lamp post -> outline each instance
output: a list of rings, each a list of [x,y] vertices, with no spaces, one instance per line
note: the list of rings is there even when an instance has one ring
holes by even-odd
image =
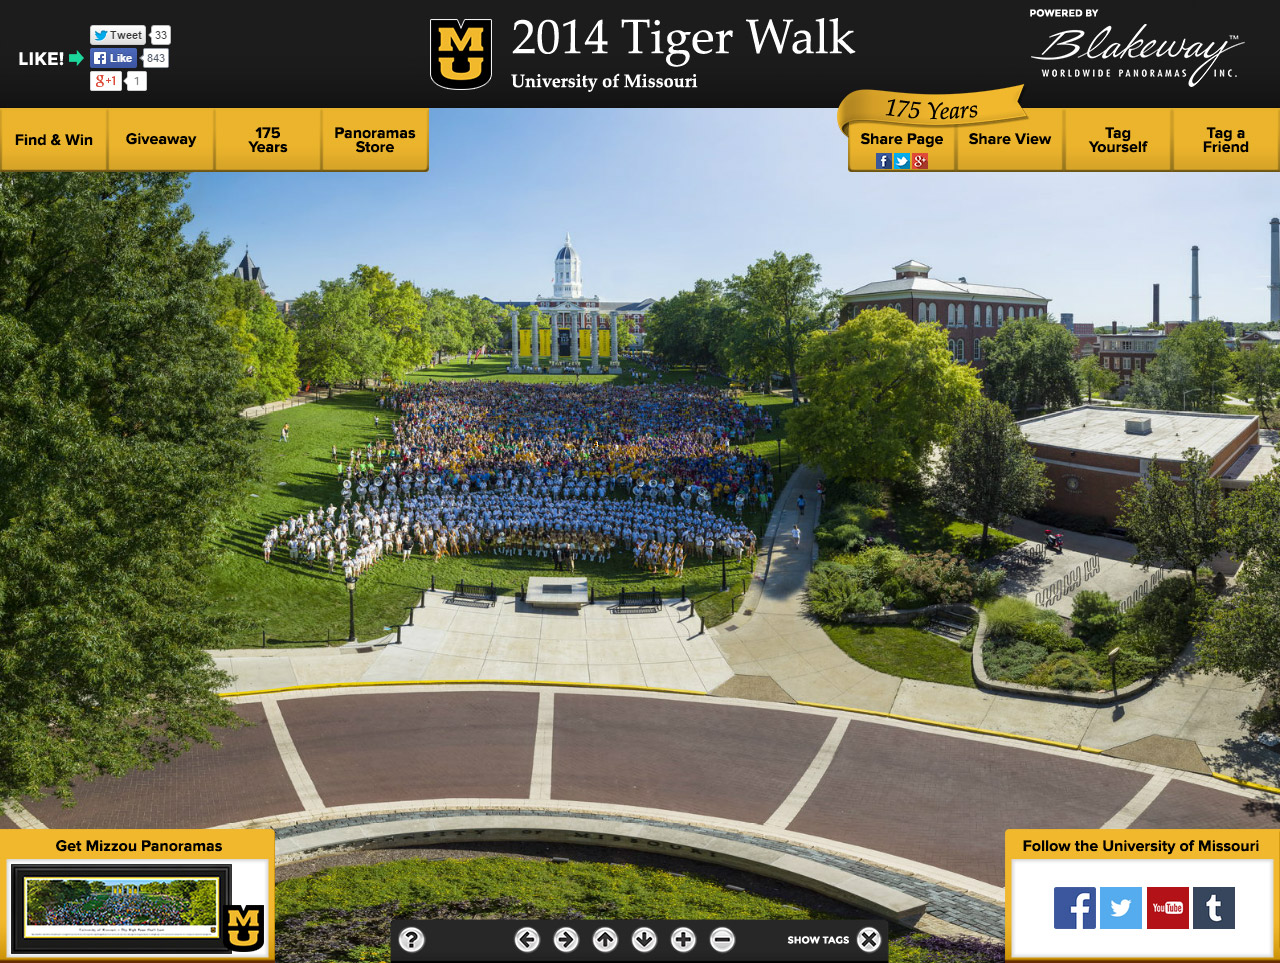
[[[356,585],[358,577],[354,575],[345,576],[345,581],[349,594],[349,633],[348,642],[356,642],[356,634],[354,618],[354,597]]]
[[[1184,411],[1187,410],[1186,403],[1187,394],[1196,393],[1201,390],[1198,388],[1185,389],[1182,394],[1183,398],[1183,403],[1182,407]]]
[[[717,543],[720,552],[722,573],[722,584],[721,591],[727,590],[727,579],[726,560],[727,554],[726,549],[726,545],[723,539]]]
[[[781,439],[780,435],[776,440],[777,444],[777,452],[778,470],[781,474],[782,466]]]

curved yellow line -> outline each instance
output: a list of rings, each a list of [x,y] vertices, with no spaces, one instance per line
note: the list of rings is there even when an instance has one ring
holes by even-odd
[[[523,686],[556,686],[638,691],[706,696],[704,691],[634,685],[542,680],[503,680],[453,679],[447,680],[414,680],[358,681],[327,683],[303,684],[265,689],[218,693],[220,697],[225,698],[321,689],[423,685],[500,685]]]

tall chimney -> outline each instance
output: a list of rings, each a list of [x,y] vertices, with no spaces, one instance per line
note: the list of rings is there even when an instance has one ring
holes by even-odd
[[[1199,303],[1200,298],[1199,291],[1198,266],[1198,246],[1192,246],[1191,251],[1191,323],[1199,322]]]
[[[1156,282],[1153,286],[1153,323],[1158,327],[1160,320],[1160,285]]]
[[[1113,335],[1117,333],[1118,327],[1118,322],[1113,320],[1111,324],[1112,332]]]
[[[1270,299],[1270,318],[1271,322],[1280,321],[1280,218],[1274,218],[1270,220],[1271,230],[1271,270]]]

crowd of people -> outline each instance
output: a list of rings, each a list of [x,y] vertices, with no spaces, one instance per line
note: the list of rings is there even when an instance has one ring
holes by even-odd
[[[384,390],[378,405],[393,418],[393,437],[342,456],[332,447],[340,478],[342,502],[290,518],[269,529],[263,544],[264,561],[270,562],[277,545],[287,547],[291,561],[357,577],[381,558],[395,555],[405,562],[414,552],[440,559],[479,552],[553,558],[559,567],[572,568],[576,559],[603,563],[620,551],[629,553],[636,568],[679,576],[688,557],[710,558],[718,550],[737,558],[754,553],[756,536],[743,519],[745,510],[767,510],[774,491],[769,462],[734,446],[773,426],[765,411],[734,402],[721,391],[698,385],[633,386],[432,381]]]
[[[46,913],[46,924],[54,925],[185,925],[181,915],[183,901],[167,896],[131,894],[102,894],[50,908]]]

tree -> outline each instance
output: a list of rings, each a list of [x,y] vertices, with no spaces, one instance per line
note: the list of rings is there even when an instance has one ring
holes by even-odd
[[[1269,427],[1268,412],[1274,408],[1276,396],[1280,391],[1280,346],[1264,343],[1250,349],[1243,349],[1235,352],[1232,361],[1233,372],[1242,392],[1251,401],[1261,416],[1264,427]]]
[[[215,883],[211,880],[202,880],[197,883],[197,888],[190,895],[188,908],[182,912],[182,919],[189,925],[215,925],[217,916],[217,904],[215,896]]]
[[[999,402],[979,397],[960,411],[950,443],[946,447],[933,487],[934,493],[939,502],[956,514],[983,524],[979,556],[986,557],[989,525],[1002,523],[1008,516],[1033,510],[1048,496],[1052,487],[1040,462],[1036,460],[1008,408]]]
[[[1182,411],[1199,390],[1195,386],[1193,370],[1189,359],[1179,350],[1166,350],[1163,346],[1144,370],[1135,374],[1131,390],[1126,397],[1126,402],[1137,407],[1171,411]]]
[[[723,344],[722,339],[729,322],[730,306],[726,299],[724,285],[717,281],[698,279],[691,291],[681,291],[671,298],[662,298],[651,307],[646,319],[646,345],[653,354],[667,363],[695,366],[717,363]]]
[[[1187,571],[1193,588],[1197,571],[1201,564],[1217,555],[1226,545],[1225,526],[1226,520],[1219,483],[1212,475],[1212,459],[1194,448],[1182,453],[1181,473],[1178,478],[1159,468],[1153,456],[1147,478],[1120,492],[1121,508],[1117,524],[1128,530],[1129,537],[1138,547],[1132,560],[1145,566],[1171,563]]]
[[[791,257],[777,250],[772,257],[758,260],[744,274],[731,277],[726,284],[728,296],[734,302],[737,314],[729,346],[732,357],[744,359],[744,369],[756,374],[784,370],[788,372],[793,404],[799,403],[797,362],[805,335],[828,324],[837,313],[835,292],[817,290],[822,272],[810,253]]]
[[[346,279],[321,282],[319,291],[306,292],[295,299],[292,310],[298,330],[299,373],[305,380],[332,383],[367,379],[381,374],[392,345],[386,331],[375,326],[372,314],[372,295],[367,287]]]
[[[284,322],[272,299],[264,295],[256,281],[244,281],[229,275],[222,275],[216,280],[215,309],[219,325],[228,330],[240,359],[240,386],[253,405],[290,397],[298,388],[296,335]]]
[[[1274,468],[1247,489],[1234,495],[1228,504],[1227,545],[1234,556],[1243,561],[1237,575],[1237,589],[1230,597],[1218,599],[1200,628],[1201,636],[1197,649],[1201,664],[1207,668],[1235,674],[1275,692],[1280,688],[1280,621],[1275,614],[1280,611],[1280,468]]]
[[[1201,410],[1217,410],[1230,383],[1230,357],[1222,321],[1210,318],[1177,329],[1164,340],[1146,371],[1135,377],[1132,401],[1140,406],[1164,410],[1182,410],[1191,406]]]
[[[1101,397],[1113,391],[1119,386],[1119,376],[1111,369],[1102,367],[1099,358],[1095,355],[1088,355],[1076,361],[1076,370],[1079,383],[1084,387],[1087,394],[1087,401],[1092,402],[1095,389]]]
[[[226,647],[229,624],[206,614],[199,565],[210,534],[251,468],[251,422],[238,417],[240,358],[215,316],[215,282],[226,246],[182,235],[192,213],[182,202],[185,185],[182,175],[154,173],[0,175],[0,398],[0,669],[0,799],[40,793],[49,786],[68,799],[72,780],[151,767],[238,719],[215,693],[229,683],[204,650]]]
[[[977,376],[971,368],[954,364],[943,331],[936,325],[918,324],[892,308],[865,310],[833,332],[814,334],[798,364],[800,384],[811,402],[794,410],[787,420],[788,439],[804,460],[821,466],[832,478],[873,481],[894,480],[915,469],[935,444],[945,441],[962,410],[975,401],[981,391]]]
[[[1055,410],[1080,404],[1079,383],[1073,357],[1078,340],[1064,327],[1045,315],[1006,321],[993,338],[983,339],[983,351],[986,361],[983,377],[991,397],[1004,403],[1020,417],[1029,409]]]

